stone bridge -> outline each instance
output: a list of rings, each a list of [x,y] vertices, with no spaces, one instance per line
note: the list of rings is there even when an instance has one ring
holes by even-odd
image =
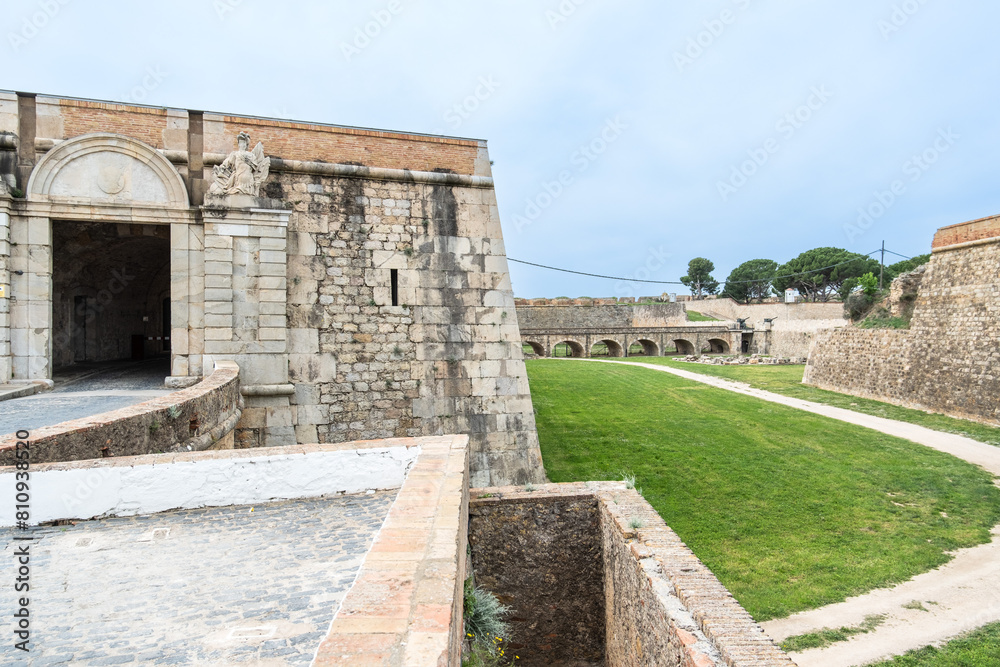
[[[735,329],[727,325],[708,326],[641,327],[578,329],[564,328],[542,329],[520,329],[523,344],[531,347],[534,354],[540,357],[554,356],[555,347],[564,343],[568,346],[569,357],[592,357],[595,345],[604,344],[607,348],[607,357],[628,357],[630,348],[638,343],[642,348],[641,356],[663,356],[666,350],[676,349],[678,354],[689,355],[738,353],[744,350],[744,340],[748,347],[754,331]]]

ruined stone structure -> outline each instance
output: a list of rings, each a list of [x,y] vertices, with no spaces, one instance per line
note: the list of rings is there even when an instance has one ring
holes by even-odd
[[[237,362],[245,404],[234,441],[239,448],[459,433],[470,434],[473,485],[539,481],[543,476],[486,142],[14,93],[0,93],[0,283],[0,382],[50,382],[55,365],[169,355],[172,387],[190,386],[211,373],[219,360]]]
[[[932,256],[921,276],[904,275],[905,285],[893,286],[899,302],[908,290],[917,289],[910,330],[866,330],[850,328],[826,333],[817,339],[809,358],[804,381],[818,387],[995,424],[1000,420],[1000,239],[1000,215],[939,229],[934,239]]]
[[[671,350],[683,355],[716,354],[756,354],[805,358],[816,331],[846,325],[841,304],[775,304],[743,305],[729,299],[705,300],[690,305],[691,309],[716,318],[720,322],[688,322],[685,304],[665,303],[634,305],[616,302],[612,299],[516,300],[522,343],[531,347],[537,356],[551,356],[556,345],[567,344],[573,357],[590,357],[595,344],[605,344],[612,357],[628,356],[628,349],[637,344],[642,347],[642,356],[661,356]]]

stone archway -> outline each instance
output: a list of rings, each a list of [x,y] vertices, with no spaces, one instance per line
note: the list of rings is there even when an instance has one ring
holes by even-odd
[[[577,341],[568,339],[556,343],[553,347],[551,357],[560,357],[581,358],[585,357],[585,347]]]
[[[708,348],[709,354],[730,354],[730,345],[727,341],[720,339],[709,339],[707,342],[709,347]]]
[[[660,352],[659,345],[654,341],[647,339],[638,339],[629,346],[629,356],[639,356],[656,357],[660,356]]]
[[[674,339],[674,344],[678,354],[686,356],[691,356],[697,353],[694,343],[685,339]]]
[[[609,339],[602,339],[597,341],[591,346],[590,355],[592,357],[598,356],[615,357],[625,357],[623,347],[616,341]]]
[[[92,355],[118,357],[124,354],[120,334],[129,336],[128,347],[145,347],[151,337],[163,352],[163,297],[169,297],[171,321],[188,324],[191,300],[201,302],[204,288],[200,282],[193,286],[187,280],[197,266],[185,253],[203,245],[190,230],[196,220],[182,176],[162,153],[140,141],[117,134],[91,133],[63,141],[43,155],[33,169],[25,188],[28,205],[22,215],[10,217],[11,238],[23,239],[18,252],[47,261],[28,262],[27,268],[11,278],[11,292],[20,295],[17,306],[28,312],[50,313],[43,321],[13,318],[11,353],[14,379],[22,380],[52,379],[54,363]],[[89,275],[77,261],[54,251],[55,231],[93,250],[76,258],[107,264]],[[89,314],[114,302],[129,322],[126,333],[114,317],[98,329]],[[113,267],[116,260],[143,266],[148,274],[122,289],[122,267]],[[86,240],[86,226],[99,223],[113,234],[99,233],[102,244]],[[89,318],[92,325],[89,331],[81,324]],[[98,349],[105,342],[116,351]],[[183,257],[170,250],[185,250]],[[181,266],[171,266],[176,258]],[[193,374],[201,375],[200,365]]]
[[[539,357],[545,357],[546,353],[544,345],[538,342],[523,340],[522,342],[522,346],[531,350],[530,354]],[[526,348],[524,351],[525,356],[530,356]]]

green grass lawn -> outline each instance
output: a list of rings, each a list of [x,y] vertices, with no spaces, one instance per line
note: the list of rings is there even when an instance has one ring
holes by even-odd
[[[788,396],[872,415],[920,425],[934,430],[961,435],[995,446],[1000,446],[1000,428],[975,422],[893,405],[878,401],[820,389],[802,384],[804,365],[783,365],[779,366],[751,365],[716,366],[684,362],[670,357],[655,357],[636,360],[645,363],[661,364],[688,371],[743,382],[757,388]]]
[[[904,654],[891,660],[874,664],[869,667],[972,667],[1000,665],[1000,624],[992,624],[976,630],[950,642],[940,648],[929,647]]]
[[[625,471],[637,476],[637,486],[666,521],[759,621],[819,606],[908,578],[949,561],[946,551],[988,542],[990,528],[1000,520],[1000,493],[987,472],[955,458],[915,444],[855,426],[638,367],[553,360],[527,361],[543,457],[548,476],[555,482],[621,479]]]
[[[698,311],[687,310],[687,317],[688,321],[694,322],[698,322],[719,321],[718,319],[710,316],[704,315]]]

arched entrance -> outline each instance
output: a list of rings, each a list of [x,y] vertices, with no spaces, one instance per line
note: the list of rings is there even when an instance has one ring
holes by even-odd
[[[656,357],[660,356],[660,352],[658,344],[652,340],[644,339],[639,339],[630,345],[628,354],[630,357],[635,356],[639,356]]]
[[[525,357],[545,357],[545,349],[542,344],[532,341],[523,341],[522,346],[523,352]]]
[[[711,339],[707,341],[709,346],[708,351],[711,354],[729,354],[730,350],[730,346],[727,341],[720,339]]]
[[[580,358],[584,357],[584,347],[578,342],[570,340],[566,340],[558,343],[553,347],[552,357],[563,358]]]
[[[673,341],[676,350],[679,355],[691,356],[697,354],[693,343],[685,339],[676,339]]]
[[[608,339],[597,341],[591,348],[591,357],[623,357],[624,355],[622,346],[616,341]]]

